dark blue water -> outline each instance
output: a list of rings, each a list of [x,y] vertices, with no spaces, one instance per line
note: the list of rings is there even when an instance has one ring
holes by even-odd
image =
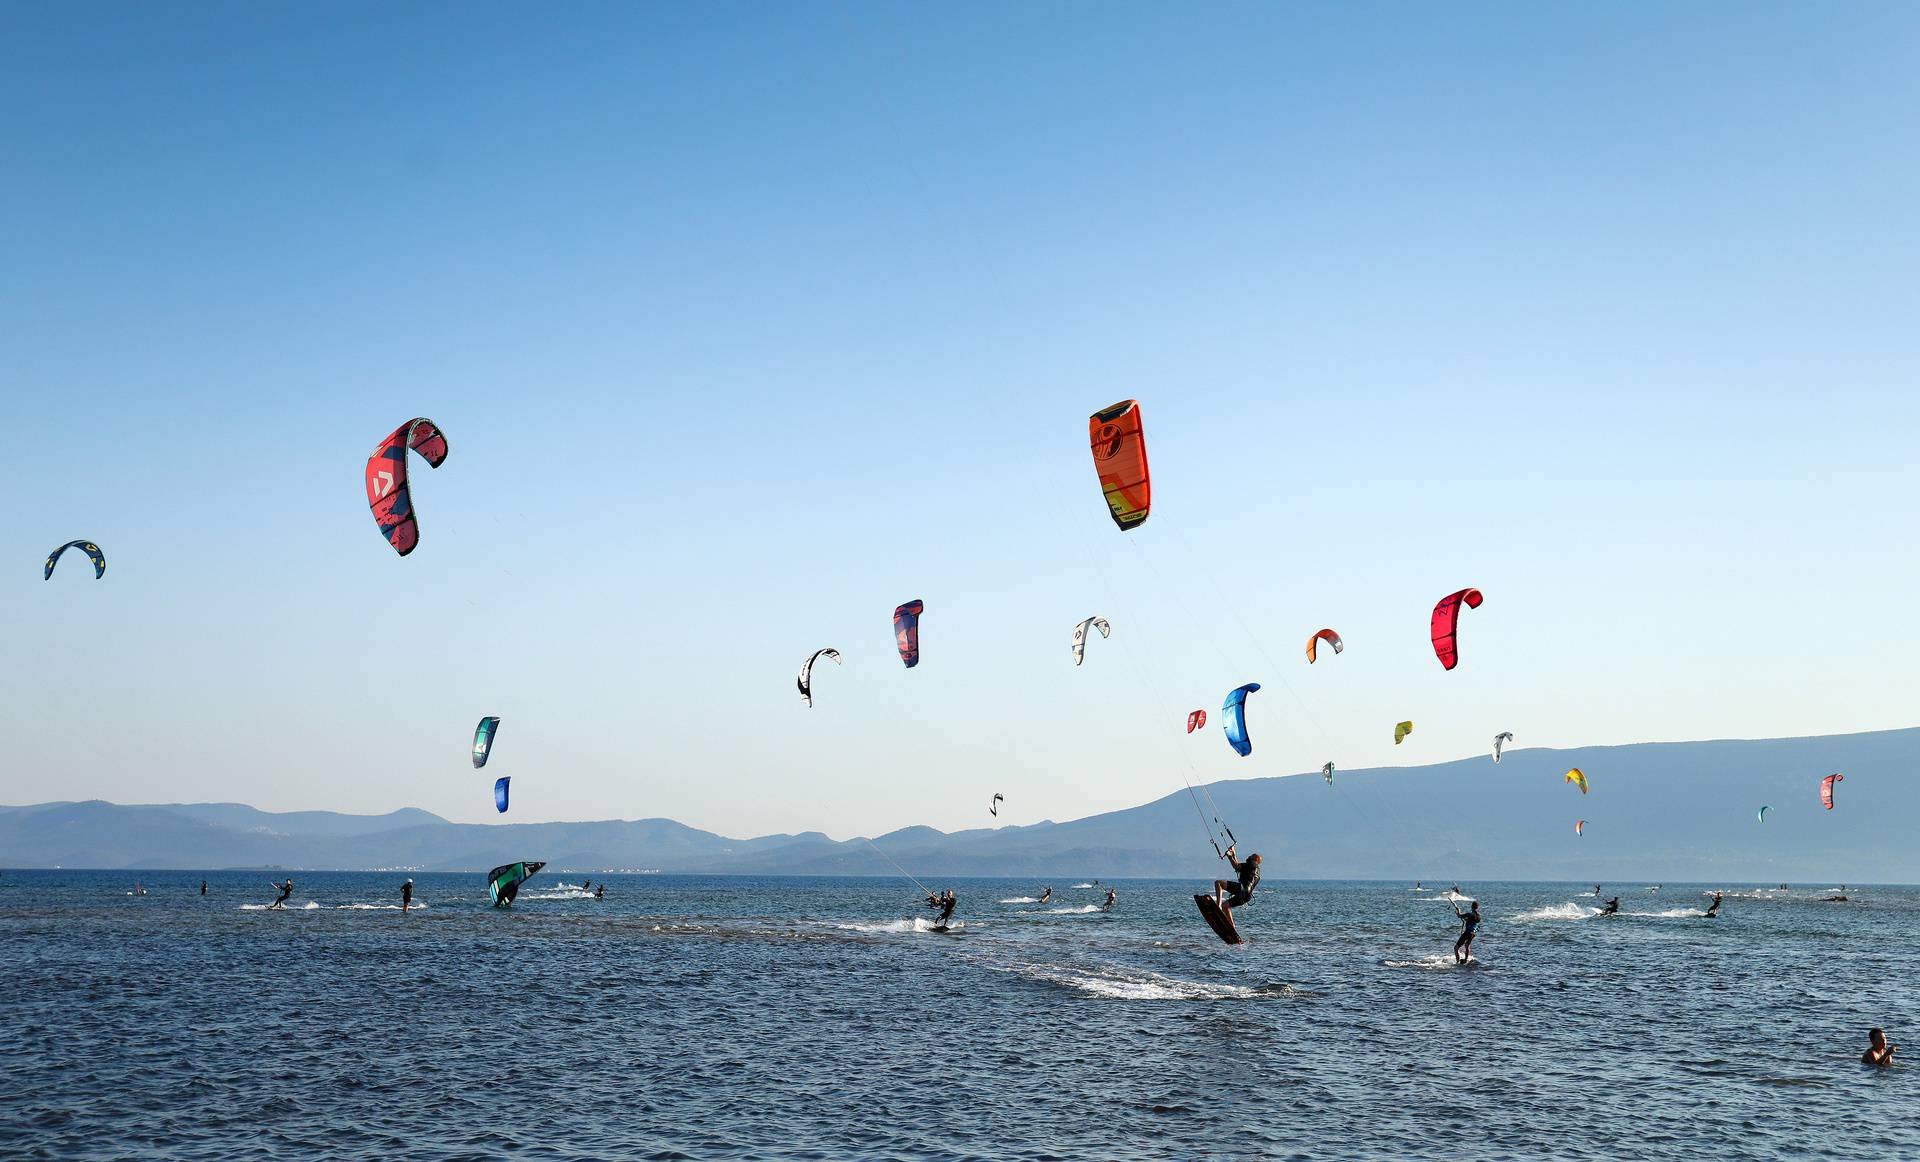
[[[1837,884],[1729,895],[1719,920],[1700,919],[1698,886],[1617,885],[1626,916],[1588,919],[1596,901],[1567,885],[1467,885],[1487,909],[1476,968],[1451,968],[1452,909],[1401,884],[1268,884],[1241,917],[1250,945],[1227,949],[1198,920],[1188,882],[1122,881],[1114,913],[1092,911],[1104,893],[1062,881],[1043,907],[1031,882],[959,880],[961,930],[936,936],[898,881],[612,876],[603,902],[563,888],[584,874],[538,875],[510,914],[489,909],[481,876],[417,875],[422,910],[397,912],[397,874],[297,873],[293,909],[267,912],[265,874],[215,874],[203,900],[197,873],[0,872],[0,946],[7,951],[0,1154],[8,1158],[1087,1158],[1920,1157],[1920,1028],[1912,1001],[1920,955],[1920,890],[1849,888],[1850,903],[1821,902]],[[1856,1064],[1869,1025],[1914,1042],[1915,1066],[1876,1072]]]

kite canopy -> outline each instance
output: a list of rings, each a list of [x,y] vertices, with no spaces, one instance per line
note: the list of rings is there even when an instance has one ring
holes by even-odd
[[[73,540],[55,549],[46,560],[43,573],[43,580],[50,579],[58,560],[69,548],[79,548],[85,552],[93,564],[96,580],[103,577],[106,566],[104,554],[96,544],[85,540]]]
[[[496,909],[511,906],[521,884],[544,867],[544,861],[522,861],[497,867],[488,874],[489,891]]]
[[[1395,745],[1401,744],[1405,737],[1413,732],[1414,724],[1410,719],[1397,724],[1394,731],[1394,741]]]
[[[1145,449],[1140,409],[1137,400],[1125,400],[1090,416],[1090,446],[1102,489],[1113,519],[1121,530],[1126,531],[1144,523],[1148,518],[1151,502],[1150,474]]]
[[[1223,724],[1228,742],[1241,757],[1249,756],[1252,748],[1245,721],[1244,706],[1247,696],[1261,688],[1258,683],[1250,683],[1239,687],[1229,693],[1222,708]]]
[[[822,657],[828,657],[837,665],[842,663],[841,654],[834,648],[823,648],[814,652],[804,661],[799,673],[797,684],[799,692],[810,708],[813,704],[811,694],[811,671],[816,661]],[[896,612],[896,626],[898,622],[898,612]]]
[[[1207,719],[1206,713],[1202,708],[1191,711],[1187,719],[1187,733],[1191,734],[1197,729],[1204,727]]]
[[[500,721],[499,716],[488,716],[480,719],[476,727],[473,742],[472,759],[474,768],[479,769],[486,765]]]
[[[406,453],[409,448],[418,453],[431,468],[437,468],[445,459],[449,450],[445,436],[428,418],[415,418],[398,428],[379,445],[367,460],[366,481],[369,505],[381,533],[401,556],[406,556],[418,545],[419,533],[410,498]]]
[[[1583,795],[1588,794],[1588,783],[1587,778],[1582,770],[1578,768],[1573,768],[1568,771],[1564,777],[1564,781],[1576,785]]]
[[[1820,787],[1820,798],[1825,809],[1832,810],[1834,806],[1833,797],[1833,787],[1836,782],[1844,781],[1844,776],[1838,772],[1823,778]]]
[[[1465,604],[1468,608],[1477,608],[1482,604],[1483,596],[1477,589],[1465,588],[1443,598],[1434,607],[1431,619],[1431,641],[1437,657],[1446,670],[1454,669],[1458,662],[1456,634],[1461,604]]]
[[[1083,663],[1089,628],[1097,629],[1103,639],[1110,637],[1110,623],[1103,617],[1094,616],[1084,620],[1076,626],[1072,638],[1072,647],[1076,667]]]
[[[1501,762],[1502,750],[1504,743],[1512,741],[1514,737],[1513,732],[1502,732],[1494,736],[1493,741],[1492,758],[1496,764]]]
[[[1331,762],[1326,762],[1321,770],[1326,782],[1330,787],[1334,782],[1335,764]]]
[[[497,779],[494,788],[494,795],[497,812],[502,813],[507,812],[509,803],[509,789],[510,777],[503,776]]]
[[[924,608],[923,600],[915,599],[896,608],[894,615],[894,624],[897,648],[904,665],[909,668],[916,666],[919,659],[919,646],[918,623]]]
[[[1770,805],[1764,805],[1759,808],[1757,815],[1757,822],[1764,823],[1767,812],[1770,810]]]
[[[1577,836],[1582,835],[1584,830],[1586,820],[1577,820],[1574,829]]]
[[[1316,660],[1318,643],[1324,640],[1331,645],[1336,655],[1343,652],[1344,646],[1342,640],[1332,628],[1323,628],[1311,636],[1306,643],[1306,654],[1309,664],[1313,664]]]
[[[997,818],[997,808],[1000,803],[1004,801],[1004,795],[999,793],[994,794],[990,803],[990,814]]]

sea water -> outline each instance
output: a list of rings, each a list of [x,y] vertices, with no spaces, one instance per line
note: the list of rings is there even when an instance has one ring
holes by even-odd
[[[509,913],[492,909],[479,874],[415,874],[415,910],[398,911],[401,874],[260,872],[184,873],[0,871],[0,946],[8,952],[0,1056],[0,1154],[8,1158],[1159,1158],[1920,1158],[1920,892],[1906,887],[1609,885],[1624,914],[1601,918],[1590,885],[1471,883],[1486,916],[1470,967],[1455,966],[1450,901],[1397,883],[1267,883],[1237,917],[1248,944],[1227,948],[1200,921],[1189,881],[1120,881],[1114,910],[1088,876],[1046,883],[992,878],[927,881],[961,897],[951,932],[937,934],[919,893],[898,879],[690,877],[542,871]],[[1870,1025],[1913,1047],[1913,1065],[1877,1072],[1856,1063]],[[1707,886],[1729,888],[1719,919],[1701,918]],[[292,874],[297,886],[284,910],[266,881]]]

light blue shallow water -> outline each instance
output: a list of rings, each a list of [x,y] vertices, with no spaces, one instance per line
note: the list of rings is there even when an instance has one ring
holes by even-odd
[[[1448,967],[1456,924],[1446,903],[1395,884],[1269,883],[1241,917],[1250,945],[1227,949],[1198,920],[1187,881],[1122,881],[1115,913],[1091,912],[1103,893],[1061,882],[1043,907],[1031,882],[959,880],[961,933],[933,935],[898,880],[612,876],[604,902],[559,888],[584,876],[540,874],[510,914],[489,909],[482,876],[417,875],[422,911],[397,913],[397,874],[296,873],[295,909],[270,912],[264,873],[218,873],[203,900],[197,873],[0,872],[0,940],[10,966],[0,1047],[0,1155],[10,1158],[1159,1158],[1920,1158],[1920,1067],[1873,1072],[1856,1064],[1871,1024],[1920,1046],[1912,999],[1920,955],[1920,890],[1848,889],[1849,904],[1821,902],[1835,884],[1729,895],[1720,920],[1697,919],[1700,885],[1616,885],[1626,916],[1586,919],[1597,901],[1568,884],[1465,885],[1487,908],[1477,970]]]

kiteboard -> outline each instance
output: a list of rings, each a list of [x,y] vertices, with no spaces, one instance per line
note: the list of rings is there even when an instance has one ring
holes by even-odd
[[[1244,943],[1233,922],[1222,909],[1212,894],[1195,894],[1194,899],[1203,917],[1219,937],[1228,945],[1239,945]]]

